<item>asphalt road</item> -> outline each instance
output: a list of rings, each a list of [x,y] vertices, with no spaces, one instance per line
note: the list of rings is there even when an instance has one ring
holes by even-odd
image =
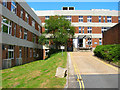
[[[111,90],[117,90],[119,89],[114,89],[112,88],[116,88],[120,87],[118,85],[118,68],[115,67],[100,60],[94,56],[92,52],[70,52],[69,54],[68,52],[69,60],[69,75],[68,84],[68,88],[94,88],[92,89],[97,88],[104,88],[101,90],[107,90],[108,87],[109,89],[110,90],[111,87]]]

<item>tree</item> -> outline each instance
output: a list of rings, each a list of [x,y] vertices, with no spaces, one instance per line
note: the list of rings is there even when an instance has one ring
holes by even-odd
[[[41,35],[39,39],[40,44],[44,45],[46,40],[50,40],[48,41],[53,42],[53,45],[57,48],[55,49],[59,49],[60,46],[64,45],[67,50],[67,42],[69,38],[73,38],[74,37],[75,29],[72,25],[71,27],[71,22],[68,20],[63,16],[52,16],[47,20],[45,20],[45,28],[48,29],[44,32],[45,33]],[[49,35],[50,35],[49,38],[50,39],[46,39],[46,37]]]

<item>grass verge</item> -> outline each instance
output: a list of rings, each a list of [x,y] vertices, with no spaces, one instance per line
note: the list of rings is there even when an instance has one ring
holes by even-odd
[[[65,68],[66,67],[67,59],[67,54],[68,53],[64,52],[62,57],[62,53],[58,53],[51,55],[51,57],[46,60],[41,60],[32,62],[24,65],[18,66],[8,69],[6,69],[2,70],[2,87],[5,88],[64,88],[64,86],[66,82],[66,78],[56,78],[55,75],[57,67],[61,67]]]

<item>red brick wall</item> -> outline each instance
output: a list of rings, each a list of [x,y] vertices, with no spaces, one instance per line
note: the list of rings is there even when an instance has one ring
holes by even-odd
[[[118,16],[112,16],[112,23],[118,23]]]
[[[103,33],[103,45],[114,44],[120,44],[120,30],[119,26],[120,28],[120,23],[115,26],[111,28],[107,31]]]
[[[92,47],[95,48],[98,44],[99,46],[99,38],[92,38]],[[94,43],[97,42],[97,44]]]
[[[21,7],[18,3],[17,5],[17,16],[20,17],[21,11]]]
[[[72,16],[72,22],[79,22],[79,16]]]
[[[39,16],[39,18],[43,24],[45,21],[45,16]]]
[[[83,22],[87,22],[87,16],[83,16]]]
[[[93,35],[94,33],[99,34],[101,33],[101,27],[92,27],[92,31]]]
[[[99,22],[99,16],[92,16],[92,22]]]
[[[7,7],[11,12],[11,2],[7,2]]]
[[[79,27],[75,27],[75,33],[79,33]]]

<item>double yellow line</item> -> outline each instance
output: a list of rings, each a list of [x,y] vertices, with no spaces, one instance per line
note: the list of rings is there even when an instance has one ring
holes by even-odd
[[[79,82],[80,90],[83,89],[84,90],[85,86],[84,87],[84,83],[80,74],[80,73],[79,69],[78,69],[76,64],[73,59],[72,54],[73,53],[70,53],[71,59],[73,63],[74,69],[77,76],[77,81]]]

